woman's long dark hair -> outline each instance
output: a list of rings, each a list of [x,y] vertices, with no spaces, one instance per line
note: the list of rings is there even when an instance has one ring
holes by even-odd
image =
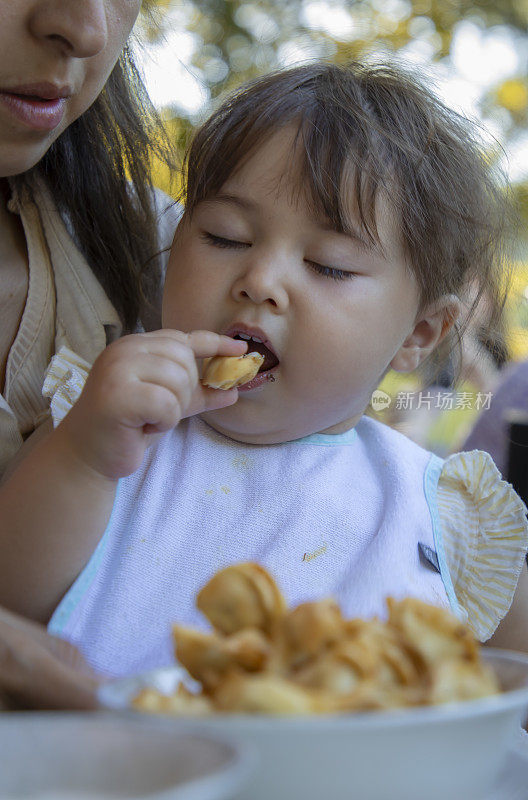
[[[127,46],[112,72],[103,91],[91,107],[62,134],[34,168],[16,180],[31,187],[32,176],[38,176],[47,186],[60,212],[68,218],[81,251],[115,307],[123,323],[124,332],[134,331],[139,319],[151,315],[160,298],[161,274],[158,252],[157,229],[152,191],[151,158],[153,153],[172,168],[175,162],[170,142],[160,119],[149,98]]]

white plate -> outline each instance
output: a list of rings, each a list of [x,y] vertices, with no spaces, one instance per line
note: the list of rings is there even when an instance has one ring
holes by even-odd
[[[474,701],[432,707],[336,716],[292,717],[270,717],[250,715],[218,715],[200,720],[171,718],[175,730],[211,733],[254,744],[261,759],[243,800],[287,800],[301,797],[305,800],[472,800],[483,800],[497,779],[518,734],[521,717],[528,707],[528,655],[490,649],[483,655],[496,671],[504,691],[501,695]],[[171,692],[181,677],[181,671],[176,667],[171,676],[171,670],[163,670],[133,679],[117,680],[101,688],[100,700],[106,707],[121,708],[131,715],[130,702],[141,686],[150,685]],[[523,800],[528,798],[528,785]]]
[[[522,740],[520,739],[512,752],[508,755],[507,759],[494,788],[490,793],[486,795],[485,800],[525,800],[528,796],[528,734],[522,730]]]
[[[37,800],[122,800],[129,797],[138,800],[226,800],[233,797],[247,779],[255,761],[248,749],[206,734],[188,735],[148,717],[131,719],[104,712],[82,713],[21,713],[0,714],[0,799],[7,800],[30,798]]]

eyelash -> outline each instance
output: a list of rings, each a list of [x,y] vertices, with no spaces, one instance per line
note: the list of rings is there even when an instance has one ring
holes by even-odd
[[[305,262],[312,270],[321,275],[332,279],[338,281],[349,279],[355,277],[355,273],[346,271],[336,268],[321,265],[316,262],[305,260]],[[249,243],[241,242],[217,236],[208,232],[203,232],[202,237],[208,243],[216,247],[221,248],[243,249],[251,246]]]
[[[223,248],[241,249],[251,246],[247,243],[241,242],[217,236],[207,232],[202,233],[202,239],[216,247]]]
[[[336,268],[321,265],[316,262],[308,261],[304,262],[313,270],[323,276],[332,278],[333,280],[338,281],[349,279],[355,277],[355,273],[346,271]]]

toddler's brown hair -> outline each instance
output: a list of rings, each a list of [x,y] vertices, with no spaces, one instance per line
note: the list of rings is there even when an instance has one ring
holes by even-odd
[[[244,85],[226,100],[195,134],[185,160],[184,203],[189,216],[199,202],[218,193],[223,185],[264,140],[286,125],[297,125],[295,147],[301,166],[297,188],[309,187],[313,207],[339,231],[347,232],[352,198],[360,231],[373,246],[380,244],[376,222],[376,202],[382,190],[396,215],[407,262],[419,285],[422,307],[446,294],[456,294],[465,304],[467,311],[432,358],[437,371],[452,352],[460,354],[461,332],[484,293],[489,311],[484,337],[491,342],[501,327],[507,280],[504,253],[505,234],[510,218],[507,185],[486,154],[474,124],[447,108],[430,90],[403,69],[390,65],[371,66],[355,62],[344,66],[318,62],[272,73]]]

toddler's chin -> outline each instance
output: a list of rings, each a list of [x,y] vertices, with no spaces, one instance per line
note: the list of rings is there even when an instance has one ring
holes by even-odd
[[[240,409],[240,405],[236,404],[234,406],[203,413],[200,418],[219,433],[241,443],[254,444],[277,444],[297,437],[290,435],[288,429],[281,429],[277,428],[278,419],[272,425],[262,418],[252,419]]]

